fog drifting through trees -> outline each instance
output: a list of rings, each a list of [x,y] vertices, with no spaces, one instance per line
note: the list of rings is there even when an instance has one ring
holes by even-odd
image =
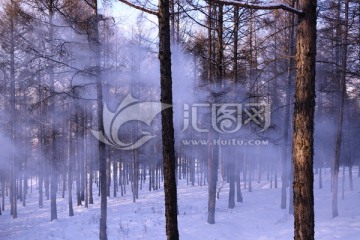
[[[182,231],[177,222],[178,204],[176,196],[177,185],[201,186],[208,189],[206,216],[204,222],[217,225],[218,199],[226,189],[229,210],[239,208],[245,200],[243,192],[251,192],[258,183],[267,182],[268,189],[278,189],[279,200],[273,203],[294,217],[295,239],[314,239],[313,188],[323,189],[324,172],[331,172],[332,209],[328,213],[334,218],[343,214],[338,209],[340,199],[346,198],[345,191],[359,191],[354,187],[360,178],[359,141],[359,74],[360,4],[352,0],[324,1],[312,1],[278,1],[281,5],[254,2],[245,4],[240,1],[160,1],[158,7],[156,2],[136,1],[2,0],[1,4],[0,37],[0,162],[1,214],[20,219],[19,209],[27,206],[27,197],[40,208],[50,205],[49,222],[58,219],[57,200],[66,198],[69,216],[74,216],[74,209],[101,203],[100,228],[98,235],[101,240],[114,238],[108,235],[107,200],[130,195],[135,205],[144,192],[163,190],[165,194],[166,237],[172,240],[181,239]],[[128,12],[121,14],[124,4],[134,7],[132,17],[136,15],[136,23],[129,23]],[[310,9],[315,14],[305,13],[298,9]],[[313,173],[318,181],[312,184]],[[311,79],[316,72],[315,82]]]

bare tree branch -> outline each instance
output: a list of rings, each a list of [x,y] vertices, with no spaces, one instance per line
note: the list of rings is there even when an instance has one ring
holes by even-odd
[[[214,0],[214,2],[226,5],[229,5],[241,7],[250,9],[269,10],[280,9],[299,15],[303,15],[303,12],[286,4],[258,4],[246,3],[240,2],[236,0]]]
[[[121,2],[129,6],[139,10],[147,13],[150,14],[157,16],[159,15],[158,11],[157,11],[150,9],[149,9],[145,7],[134,4],[126,0],[118,0]]]

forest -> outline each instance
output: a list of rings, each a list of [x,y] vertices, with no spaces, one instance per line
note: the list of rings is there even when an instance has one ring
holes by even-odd
[[[360,232],[360,139],[360,84],[360,0],[157,0],[0,0],[0,239],[165,239],[169,240],[236,239],[358,239]]]

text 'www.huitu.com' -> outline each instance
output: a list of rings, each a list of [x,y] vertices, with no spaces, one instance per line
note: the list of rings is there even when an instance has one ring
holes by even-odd
[[[215,139],[211,140],[199,139],[185,139],[181,140],[183,145],[186,146],[206,146],[210,145],[227,146],[266,146],[269,144],[268,140],[258,140],[260,139],[254,140],[246,140],[233,138],[231,139]]]

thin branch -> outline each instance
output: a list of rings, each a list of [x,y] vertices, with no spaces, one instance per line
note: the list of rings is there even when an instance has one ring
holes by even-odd
[[[200,26],[206,28],[210,28],[210,29],[215,31],[216,30],[218,29],[214,28],[213,28],[205,25],[201,23],[194,18],[189,15],[187,11],[183,8],[183,6],[179,4],[179,7],[184,10],[184,13],[192,20]]]
[[[303,12],[286,4],[258,4],[246,3],[240,2],[236,0],[214,0],[214,2],[226,5],[229,5],[241,7],[250,9],[267,10],[271,10],[280,9],[299,15],[303,15]]]
[[[118,0],[121,2],[129,6],[139,10],[147,13],[150,14],[157,16],[159,16],[159,15],[158,11],[157,11],[150,9],[149,9],[145,7],[134,4],[126,0]]]

